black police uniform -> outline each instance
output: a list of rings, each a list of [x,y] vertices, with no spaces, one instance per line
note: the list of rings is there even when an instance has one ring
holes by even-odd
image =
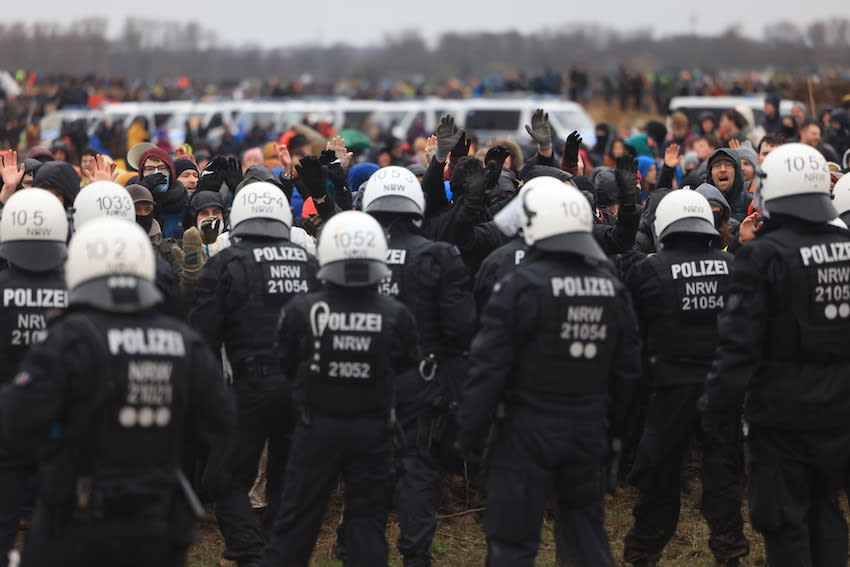
[[[273,349],[277,319],[282,306],[296,294],[309,292],[318,288],[318,262],[301,247],[286,240],[245,236],[209,259],[202,270],[188,317],[190,323],[216,351],[224,344],[234,375],[233,390],[235,394],[239,419],[230,471],[233,480],[226,494],[213,495],[216,517],[226,544],[224,558],[250,565],[258,560],[265,542],[249,500],[249,493],[254,483],[262,450],[268,438],[267,483],[267,511],[263,529],[268,533],[279,503],[280,483],[283,475],[294,418],[291,408],[290,390]]]
[[[0,297],[3,301],[0,314],[0,384],[5,385],[11,382],[30,345],[43,341],[47,334],[47,323],[51,317],[59,314],[67,305],[68,296],[61,268],[45,272],[33,272],[10,266],[0,273]],[[7,551],[14,545],[22,512],[34,502],[37,455],[33,448],[11,448],[6,442],[0,445],[0,567],[5,567],[8,563]]]
[[[633,511],[635,524],[625,538],[624,560],[631,563],[657,559],[675,532],[680,510],[680,483],[683,458],[693,436],[699,430],[700,420],[697,406],[718,340],[716,319],[727,298],[732,255],[709,247],[709,236],[695,234],[671,234],[665,238],[662,250],[634,265],[629,272],[625,282],[634,302],[644,336],[649,363],[647,370],[650,392],[646,422],[629,480],[641,490]],[[742,472],[738,443],[715,444],[710,437],[704,441],[702,510],[711,530],[709,546],[719,562],[748,554],[748,543],[742,532],[740,477]]]
[[[527,247],[522,237],[518,236],[512,239],[489,254],[482,263],[475,277],[473,291],[479,314],[488,300],[495,284],[503,277],[521,263],[527,252]]]
[[[850,330],[850,235],[845,229],[774,215],[763,224],[755,240],[740,248],[735,257],[728,304],[719,317],[720,346],[706,384],[705,414],[706,428],[723,430],[736,422],[745,399],[744,416],[750,430],[747,439],[749,466],[748,500],[753,527],[764,534],[768,563],[773,567],[847,565],[847,527],[837,498],[850,453],[850,351],[846,346]]]
[[[403,473],[396,486],[395,497],[400,526],[398,546],[406,565],[430,565],[430,545],[436,531],[436,485],[440,476],[439,457],[451,449],[455,428],[450,425],[454,420],[466,367],[463,356],[474,332],[475,308],[467,272],[457,248],[448,244],[430,240],[404,216],[377,214],[387,234],[388,246],[387,265],[393,274],[378,285],[379,292],[398,298],[415,316],[422,351],[427,360],[421,370],[414,369],[397,376],[397,413],[404,432],[405,445],[396,454]]]
[[[634,312],[622,284],[613,276],[610,267],[570,253],[541,252],[532,248],[522,264],[498,283],[481,317],[481,329],[471,344],[471,368],[460,413],[461,445],[469,451],[480,447],[490,423],[490,413],[506,397],[506,416],[492,449],[484,530],[488,538],[488,566],[533,566],[540,537],[545,501],[546,479],[554,475],[563,534],[568,544],[563,557],[574,565],[614,565],[604,528],[601,472],[610,436],[619,436],[630,383],[637,379],[640,371],[640,343]]]
[[[34,446],[40,450],[40,491],[29,540],[23,554],[23,566],[181,565],[192,536],[191,494],[183,490],[179,469],[182,432],[190,423],[211,444],[220,444],[233,432],[235,413],[225,387],[220,369],[204,341],[181,322],[152,310],[121,314],[73,307],[49,326],[47,340],[32,347],[13,381],[0,394],[0,413],[5,434],[23,447]]]
[[[323,291],[294,298],[284,309],[279,330],[279,351],[286,376],[295,377],[294,399],[303,416],[296,428],[287,466],[280,511],[274,525],[274,531],[260,565],[268,567],[307,565],[320,528],[329,495],[341,474],[345,487],[345,518],[343,532],[347,555],[346,564],[352,567],[373,567],[387,564],[387,546],[384,533],[392,485],[392,441],[390,432],[395,377],[407,371],[419,361],[418,337],[412,313],[400,303],[380,294],[373,287],[345,288],[330,284]]]

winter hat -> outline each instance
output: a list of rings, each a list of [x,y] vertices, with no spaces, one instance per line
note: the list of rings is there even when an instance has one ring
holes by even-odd
[[[696,192],[703,196],[711,203],[713,202],[718,204],[722,210],[722,219],[729,219],[731,215],[731,208],[720,190],[708,183],[704,183],[696,188]]]
[[[655,159],[650,157],[642,156],[637,156],[638,166],[638,170],[640,173],[642,179],[645,179],[651,166],[653,165],[657,165]]]
[[[647,122],[644,129],[650,139],[652,139],[655,143],[656,147],[660,148],[662,147],[667,134],[667,129],[665,125],[660,122],[651,120]]]
[[[684,154],[682,158],[682,163],[681,163],[683,170],[687,171],[690,165],[697,166],[699,165],[699,160],[695,152],[691,151]]]
[[[407,169],[417,177],[426,175],[427,170],[425,167],[418,163],[407,166]]]
[[[523,181],[527,182],[532,179],[538,177],[545,177],[543,176],[553,177],[563,182],[568,181],[574,177],[567,172],[562,170],[559,168],[551,166],[535,165],[528,170],[525,175]]]
[[[150,191],[144,186],[137,184],[132,184],[126,187],[127,192],[129,193],[134,203],[141,202],[146,202],[155,203],[154,199]]]
[[[35,176],[35,172],[42,166],[43,162],[32,158],[24,159],[25,173],[31,173]]]
[[[632,148],[637,156],[652,156],[653,154],[648,142],[648,134],[635,134],[626,139],[625,143],[627,146]]]
[[[54,160],[53,154],[46,148],[42,146],[34,146],[29,149],[26,155],[26,159],[36,159],[43,163]]]
[[[752,145],[749,141],[744,141],[735,151],[740,159],[749,161],[755,168],[757,173],[761,171],[760,165],[758,164],[756,152]]]
[[[347,180],[349,189],[353,192],[358,190],[362,184],[368,180],[374,172],[381,168],[373,163],[361,163],[353,166],[348,170]]]
[[[174,164],[175,174],[178,178],[184,171],[192,169],[199,173],[198,168],[196,164],[190,160],[182,158],[174,160]]]
[[[595,187],[598,206],[606,206],[618,202],[618,195],[619,191],[616,182],[614,168],[603,166],[593,168],[589,178]]]

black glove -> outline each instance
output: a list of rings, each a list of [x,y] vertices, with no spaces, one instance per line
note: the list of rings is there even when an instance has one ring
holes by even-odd
[[[471,141],[467,139],[463,130],[461,130],[459,139],[451,151],[451,157],[450,159],[452,163],[457,163],[457,161],[463,157],[468,156],[471,143]]]
[[[437,142],[437,150],[435,156],[438,162],[445,162],[449,153],[453,150],[465,133],[463,129],[457,130],[455,128],[453,115],[445,115],[441,120],[436,130]]]
[[[485,156],[485,163],[489,163],[491,161],[495,161],[500,169],[504,167],[504,162],[510,154],[510,151],[505,147],[497,144],[488,150]]]
[[[618,189],[618,201],[622,204],[634,204],[639,200],[640,190],[638,186],[638,180],[637,175],[638,163],[636,159],[627,153],[615,159],[615,179]]]
[[[322,165],[328,166],[337,160],[336,153],[334,150],[323,150],[320,155],[319,158]]]
[[[229,167],[228,158],[217,156],[208,163],[200,173],[199,180],[195,191],[210,191],[219,192],[222,186],[226,181],[226,171]]]
[[[224,181],[232,193],[235,193],[237,187],[243,178],[240,162],[235,158],[230,157],[227,161],[224,171]]]
[[[154,196],[156,193],[154,188],[162,184],[167,182],[167,178],[164,174],[160,172],[155,172],[157,173],[150,174],[143,177],[137,183],[147,188]]]
[[[578,163],[578,154],[582,143],[582,139],[580,135],[577,131],[573,131],[567,138],[565,142],[565,147],[563,159],[566,163],[574,164]]]
[[[531,117],[531,125],[525,125],[525,129],[535,142],[539,146],[540,150],[549,150],[552,146],[552,138],[548,115],[543,109],[538,108]]]
[[[307,156],[300,159],[300,163],[295,165],[296,170],[310,196],[316,200],[326,196],[327,168],[321,164],[320,158],[313,156]]]
[[[480,211],[484,210],[486,203],[486,198],[495,186],[501,173],[501,168],[495,160],[491,160],[486,167],[470,173],[466,180],[465,199],[466,206],[473,210]]]

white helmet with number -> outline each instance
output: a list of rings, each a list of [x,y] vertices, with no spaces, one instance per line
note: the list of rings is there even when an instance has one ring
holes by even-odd
[[[375,171],[369,179],[364,192],[362,204],[362,210],[371,214],[380,212],[409,214],[422,218],[425,210],[425,198],[421,185],[415,175],[406,168],[398,166],[388,166]]]
[[[119,184],[109,181],[96,181],[82,188],[75,199],[73,206],[73,213],[74,229],[78,230],[92,219],[105,216],[118,218],[135,222],[135,206],[132,198],[127,190]]]
[[[232,236],[243,236],[247,235],[274,238],[289,238],[293,219],[292,212],[286,196],[280,188],[269,182],[253,182],[241,188],[235,196],[230,214]]]
[[[386,262],[388,248],[385,235],[378,221],[368,214],[357,211],[345,211],[335,215],[326,222],[319,236],[317,250],[320,267],[317,277],[345,287],[361,287],[375,285],[391,274]]]
[[[755,204],[767,217],[773,214],[782,214],[813,222],[827,222],[836,217],[837,213],[830,197],[830,175],[826,160],[816,148],[800,143],[790,143],[779,146],[767,156],[761,166],[765,176],[760,187],[756,189]]]
[[[155,257],[149,238],[137,223],[130,223],[123,219],[103,217],[90,220],[76,232],[69,243],[65,272],[70,304],[86,304],[110,311],[128,312],[139,311],[153,306],[162,299],[155,285]]]
[[[832,190],[833,198],[833,204],[840,218],[846,223],[850,220],[850,172],[842,176],[836,183]]]
[[[553,177],[539,177],[531,180],[524,185],[525,190],[522,196],[520,219],[524,239],[527,244],[541,250],[571,252],[594,259],[605,260],[606,256],[594,238],[592,231],[594,221],[589,202],[579,190]]]
[[[655,211],[654,229],[657,241],[661,241],[669,235],[685,233],[692,234],[702,234],[712,236],[719,236],[718,232],[714,226],[714,219],[710,203],[704,196],[694,190],[686,189],[678,189],[670,192],[661,199]]]
[[[63,205],[55,195],[43,189],[32,188],[17,191],[11,195],[2,211],[0,219],[0,256],[13,265],[29,271],[47,271],[60,267],[67,254],[66,240],[68,235],[68,221]]]

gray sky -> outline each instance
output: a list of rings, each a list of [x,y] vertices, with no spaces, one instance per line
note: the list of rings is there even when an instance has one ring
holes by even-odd
[[[234,46],[250,42],[266,47],[310,43],[331,44],[342,39],[358,45],[381,43],[386,33],[395,34],[403,30],[416,29],[431,43],[444,31],[503,31],[515,29],[523,33],[548,28],[556,31],[572,23],[595,22],[621,30],[652,27],[656,36],[695,30],[708,34],[715,34],[737,21],[745,34],[761,40],[764,24],[786,19],[802,26],[815,20],[846,16],[846,7],[838,0],[808,0],[804,2],[755,2],[751,0],[710,0],[706,2],[649,0],[640,1],[610,0],[583,2],[553,2],[526,4],[520,1],[491,0],[487,2],[466,2],[462,0],[394,1],[386,0],[320,1],[314,0],[276,1],[212,0],[183,2],[171,0],[145,0],[141,2],[69,2],[65,0],[42,0],[35,12],[28,2],[4,2],[4,21],[30,21],[36,13],[42,21],[65,22],[95,15],[109,17],[112,36],[117,35],[125,18],[130,15],[163,20],[196,20],[204,27],[216,31],[221,39]]]

